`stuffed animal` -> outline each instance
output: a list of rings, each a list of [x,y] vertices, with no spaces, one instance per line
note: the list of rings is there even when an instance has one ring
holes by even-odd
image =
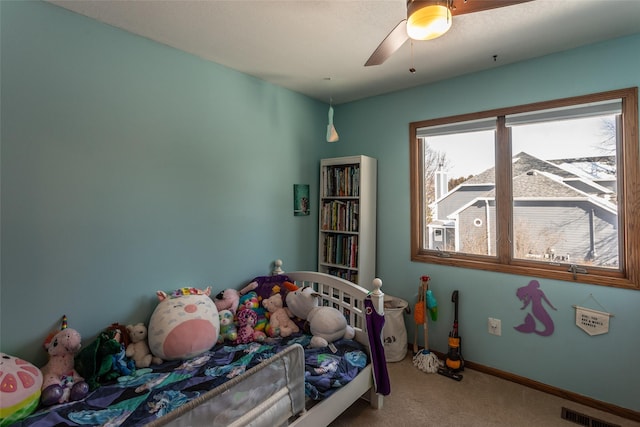
[[[282,295],[278,293],[268,298],[263,300],[262,304],[269,313],[269,322],[266,329],[267,335],[271,337],[281,336],[283,337],[287,337],[294,333],[299,333],[299,328],[291,318],[291,315],[288,309],[283,307]]]
[[[253,329],[260,331],[264,331],[267,325],[266,310],[261,306],[260,302],[260,298],[255,291],[251,291],[246,294],[240,297],[239,306],[239,311],[241,308],[245,308],[253,310],[257,315],[257,322]]]
[[[120,351],[111,355],[111,377],[116,379],[122,376],[128,376],[133,374],[136,370],[135,361],[130,358],[126,356],[126,351],[123,346]]]
[[[133,374],[136,368],[134,360],[126,356],[126,349],[130,343],[130,337],[126,326],[118,323],[113,323],[107,328],[106,333],[110,334],[114,340],[120,343],[120,350],[112,355],[111,375],[117,378],[121,376],[127,376]]]
[[[264,332],[255,330],[255,326],[257,322],[257,316],[256,312],[248,308],[243,308],[237,311],[237,338],[235,342],[237,344],[242,344],[256,341],[261,342],[265,340],[266,336]]]
[[[43,380],[42,372],[35,366],[30,363],[19,358],[8,355],[4,353],[0,353],[0,426],[7,426],[29,416],[38,406],[40,399]]]
[[[118,373],[113,371],[113,356],[119,353],[125,353],[124,348],[118,337],[119,331],[115,330],[107,330],[102,332],[88,345],[83,347],[75,357],[75,369],[85,380],[88,384],[90,390],[94,390],[102,384],[110,381],[120,376]]]
[[[151,316],[149,323],[149,334],[148,339],[151,352],[155,355],[165,360],[176,360],[187,359],[203,353],[213,347],[217,342],[220,330],[218,310],[210,296],[210,287],[203,290],[195,288],[180,288],[170,294],[160,291],[156,292],[159,302]]]
[[[290,312],[301,319],[305,319],[309,323],[310,331],[313,336],[310,345],[312,348],[323,347],[334,341],[343,338],[350,339],[355,336],[355,332],[353,328],[347,324],[345,317],[336,308],[325,306],[319,306],[319,300],[321,295],[316,292],[310,287],[306,287],[296,291],[287,293],[286,302]]]
[[[257,294],[260,301],[268,298],[276,293],[281,293],[284,301],[287,293],[290,291],[294,291],[298,289],[298,286],[294,284],[288,276],[280,274],[281,275],[261,276],[255,277],[252,282],[259,284],[254,290]]]
[[[154,356],[150,350],[147,339],[148,333],[147,327],[142,323],[138,323],[134,325],[127,325],[127,329],[131,343],[126,348],[125,356],[134,360],[136,369],[146,368],[153,364],[155,365],[164,362],[161,358]]]
[[[89,387],[82,376],[75,369],[74,355],[79,352],[81,345],[81,336],[77,331],[71,328],[66,328],[56,333],[50,340],[45,342],[44,346],[49,354],[49,360],[47,364],[41,368],[43,378],[41,398],[41,403],[45,406],[72,401],[79,400],[85,397],[89,391]]]
[[[214,299],[214,302],[219,313],[220,312],[225,309],[230,311],[235,315],[239,305],[239,301],[241,296],[257,288],[259,283],[253,281],[239,291],[234,289],[226,289],[216,295]]]
[[[218,339],[218,343],[220,344],[224,343],[225,339],[231,341],[235,341],[238,335],[236,326],[234,322],[234,315],[230,310],[226,309],[219,312],[220,324],[220,334]]]

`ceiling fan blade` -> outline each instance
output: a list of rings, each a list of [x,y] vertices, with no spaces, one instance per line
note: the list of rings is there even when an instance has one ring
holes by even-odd
[[[386,37],[376,49],[364,65],[367,66],[379,65],[386,61],[388,58],[404,44],[408,38],[406,27],[406,19],[403,19]]]
[[[454,0],[451,8],[451,12],[454,16],[498,8],[531,1],[533,0]]]
[[[406,26],[407,19],[403,19],[386,37],[376,49],[364,65],[369,66],[379,65],[383,63],[409,39]],[[453,0],[450,7],[452,15],[459,15],[488,10],[528,2],[534,0]]]

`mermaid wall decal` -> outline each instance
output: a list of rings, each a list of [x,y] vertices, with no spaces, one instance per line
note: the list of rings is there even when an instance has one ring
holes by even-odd
[[[526,309],[530,304],[531,308],[531,312],[526,315],[524,322],[520,325],[513,328],[523,333],[534,333],[543,336],[550,336],[554,331],[554,324],[551,317],[543,305],[543,301],[547,303],[553,310],[556,310],[544,293],[540,288],[540,283],[536,280],[531,280],[528,285],[517,289],[516,295],[524,304],[520,310]],[[542,324],[543,330],[537,329],[537,322]]]

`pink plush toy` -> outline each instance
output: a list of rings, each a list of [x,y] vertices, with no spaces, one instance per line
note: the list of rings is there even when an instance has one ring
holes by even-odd
[[[271,337],[276,337],[278,336],[287,337],[294,333],[299,333],[299,328],[291,318],[292,315],[288,309],[283,307],[282,295],[278,293],[268,298],[263,300],[262,304],[266,310],[270,313],[269,320],[266,330],[267,334]]]
[[[151,354],[164,360],[176,360],[187,359],[203,353],[211,348],[217,342],[220,330],[218,310],[210,296],[210,287],[203,290],[191,287],[178,289],[169,294],[162,291],[156,291],[159,302],[151,316],[148,328],[148,344]]]
[[[258,319],[256,312],[248,308],[241,308],[237,313],[237,338],[235,342],[237,344],[242,344],[256,341],[260,342],[265,340],[266,336],[264,332],[255,330],[254,328]]]
[[[257,288],[259,283],[253,281],[246,286],[240,291],[233,289],[226,289],[219,293],[215,296],[214,301],[216,307],[219,313],[223,310],[229,310],[235,315],[239,305],[239,301],[241,296]]]
[[[77,331],[71,328],[65,328],[53,336],[50,341],[45,342],[44,346],[49,354],[49,361],[41,370],[43,377],[41,402],[44,406],[48,406],[69,401],[79,400],[85,397],[89,391],[89,386],[74,368],[74,357],[81,347],[81,336]]]
[[[265,331],[267,324],[266,310],[260,303],[261,299],[255,291],[251,291],[240,297],[239,306],[238,310],[245,309],[250,309],[257,314],[257,322],[253,329],[260,331]]]

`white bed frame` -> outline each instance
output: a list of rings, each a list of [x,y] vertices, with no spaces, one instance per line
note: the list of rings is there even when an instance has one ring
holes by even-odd
[[[384,315],[384,294],[381,290],[382,282],[379,278],[373,280],[371,292],[366,289],[346,280],[325,273],[304,271],[290,272],[284,273],[281,268],[283,261],[277,260],[275,264],[274,274],[285,274],[299,286],[311,286],[322,295],[322,304],[332,306],[346,314],[350,325],[355,328],[356,334],[355,339],[370,349],[369,341],[364,310],[364,299],[370,294],[374,307],[379,314]],[[372,364],[368,364],[353,380],[326,399],[319,402],[310,409],[305,411],[290,425],[307,427],[312,426],[325,427],[361,397],[367,398],[373,408],[382,409],[383,403],[383,396],[376,393],[375,388]]]
[[[327,398],[318,402],[310,408],[304,410],[304,353],[301,345],[295,345],[256,366],[240,376],[205,394],[195,401],[173,411],[149,425],[154,427],[165,426],[180,427],[202,425],[216,425],[221,413],[232,411],[234,397],[247,392],[236,393],[238,388],[254,387],[247,381],[262,382],[274,381],[260,376],[268,372],[271,364],[281,370],[275,375],[285,375],[289,384],[259,404],[251,404],[242,406],[242,415],[222,424],[228,427],[271,427],[285,425],[304,427],[326,427],[350,406],[360,398],[367,399],[373,408],[381,409],[383,404],[383,396],[376,393],[372,363],[368,364],[354,379]],[[322,305],[332,306],[344,314],[355,331],[355,340],[367,347],[371,356],[364,305],[364,301],[369,295],[374,307],[379,314],[384,315],[384,295],[381,289],[382,283],[381,279],[373,279],[372,292],[346,280],[324,273],[308,271],[284,272],[282,268],[282,261],[277,260],[272,275],[284,274],[299,287],[311,286],[321,295]]]

